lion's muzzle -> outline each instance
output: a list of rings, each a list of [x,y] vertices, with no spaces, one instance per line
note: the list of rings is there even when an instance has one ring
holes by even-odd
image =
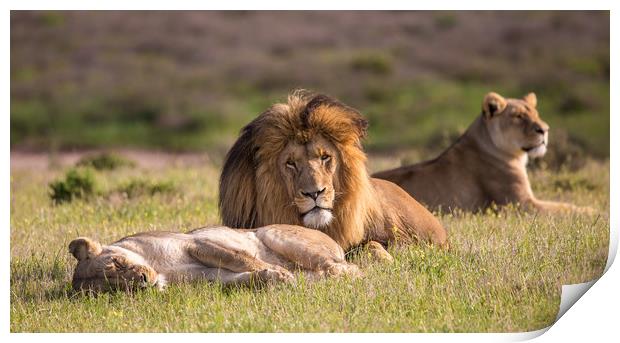
[[[316,207],[311,210],[303,215],[303,220],[304,226],[311,228],[319,229],[326,226],[330,223],[333,218],[333,214],[332,214],[331,210],[318,207]]]
[[[300,191],[298,196],[295,201],[304,224],[307,227],[318,229],[329,225],[333,217],[332,211],[333,203],[333,197],[331,196],[334,192],[328,191],[325,187],[317,191],[309,192]]]

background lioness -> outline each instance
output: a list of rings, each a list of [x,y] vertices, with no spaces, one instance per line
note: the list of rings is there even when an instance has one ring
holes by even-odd
[[[196,280],[220,281],[225,284],[247,284],[251,282],[288,281],[293,279],[292,271],[299,270],[311,278],[331,275],[358,274],[358,267],[345,261],[343,251],[338,244],[321,232],[290,225],[274,225],[251,230],[234,230],[227,227],[202,228],[186,233],[160,232],[146,232],[123,238],[109,245],[103,245],[93,240],[83,237],[73,240],[68,249],[78,261],[73,277],[73,289],[85,289],[97,291],[116,289],[140,288],[154,286],[161,289],[168,283]]]
[[[510,203],[517,203],[528,209],[551,211],[579,209],[571,204],[538,200],[533,194],[526,171],[527,157],[542,157],[547,151],[549,125],[541,119],[537,110],[537,99],[535,93],[529,93],[521,99],[506,99],[497,93],[491,92],[484,97],[481,114],[458,140],[435,159],[374,174],[375,177],[391,181],[397,184],[419,201],[435,209],[451,210],[457,208],[474,211],[485,208],[492,204],[503,205]]]

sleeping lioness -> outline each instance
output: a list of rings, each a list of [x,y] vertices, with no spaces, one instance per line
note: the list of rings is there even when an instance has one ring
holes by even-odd
[[[535,93],[529,93],[521,99],[506,99],[496,93],[492,92],[486,95],[483,101],[481,114],[455,143],[433,160],[376,173],[374,177],[383,179],[396,183],[416,199],[433,209],[451,210],[458,208],[471,211],[475,211],[486,208],[492,204],[501,205],[512,203],[520,205],[527,209],[547,211],[580,210],[590,213],[590,209],[578,208],[570,204],[539,200],[533,194],[526,171],[527,158],[543,157],[547,149],[549,125],[541,119],[537,110],[537,99]]]
[[[286,282],[294,279],[293,271],[301,272],[311,279],[326,276],[357,275],[358,267],[345,261],[343,249],[325,234],[318,231],[291,225],[272,225],[255,229],[242,230],[225,227],[202,228],[186,233],[160,232],[146,232],[126,237],[109,245],[103,245],[91,239],[82,237],[74,240],[69,244],[69,250],[78,261],[72,280],[73,288],[97,291],[118,289],[123,290],[150,287],[163,289],[166,284],[196,280],[219,281],[224,284],[249,284],[255,282]]]

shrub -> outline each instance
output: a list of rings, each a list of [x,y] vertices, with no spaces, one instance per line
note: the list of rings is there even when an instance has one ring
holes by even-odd
[[[137,164],[135,162],[119,155],[110,153],[100,153],[100,154],[85,156],[80,159],[75,166],[80,166],[91,167],[97,170],[112,170],[123,167],[133,167]]]
[[[49,184],[50,190],[50,198],[56,205],[64,202],[69,202],[77,198],[86,198],[91,196],[96,192],[97,186],[94,171],[90,168],[73,168],[66,172],[64,179],[54,181]]]
[[[440,30],[448,30],[454,28],[457,24],[457,18],[452,14],[447,13],[443,13],[439,15],[438,15],[434,18],[435,26],[436,27]]]
[[[385,75],[391,73],[392,69],[392,63],[389,57],[383,54],[375,53],[369,53],[367,54],[362,54],[354,58],[350,63],[351,67],[354,71],[364,71],[379,75]]]
[[[159,193],[161,194],[166,193],[172,193],[176,191],[176,187],[172,182],[168,181],[156,181],[141,179],[134,179],[120,186],[117,191],[124,194],[129,198],[133,198],[146,195],[152,196]]]

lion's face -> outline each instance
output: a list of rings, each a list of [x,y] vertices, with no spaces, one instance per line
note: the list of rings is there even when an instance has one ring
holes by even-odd
[[[77,290],[81,289],[97,291],[114,290],[122,290],[142,288],[153,286],[158,286],[158,275],[152,268],[141,263],[139,259],[123,249],[111,246],[102,248],[98,242],[85,238],[78,238],[70,243],[69,248],[70,251],[78,261],[73,277],[73,288]]]
[[[364,237],[371,206],[376,207],[366,167],[366,156],[362,147],[362,141],[366,135],[368,122],[358,111],[328,96],[295,90],[289,97],[287,102],[274,104],[243,128],[239,137],[227,154],[220,178],[219,191],[219,206],[223,224],[237,228],[249,228],[277,224],[293,224],[317,229],[327,234],[345,249],[362,241]]]
[[[336,147],[321,135],[318,135],[305,144],[294,141],[289,142],[279,156],[278,161],[279,169],[291,200],[296,207],[305,226],[318,229],[329,225],[333,217],[332,213],[335,199],[335,177],[339,157]]]
[[[483,104],[483,112],[485,120],[491,139],[496,147],[508,154],[518,156],[525,153],[532,158],[541,157],[546,153],[548,141],[548,135],[549,125],[541,119],[536,108],[537,102],[536,97],[534,93],[530,93],[522,99],[505,99],[496,93],[490,93],[486,95]]]

